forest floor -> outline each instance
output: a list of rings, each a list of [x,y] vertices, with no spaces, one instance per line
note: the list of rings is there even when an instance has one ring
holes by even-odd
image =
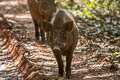
[[[92,35],[94,33],[93,28],[94,27],[89,27],[85,28],[79,25],[80,33],[78,44],[76,48],[73,56],[72,65],[72,78],[69,80],[120,80],[120,66],[119,62],[117,62],[119,57],[115,59],[112,53],[117,52],[119,49],[119,42],[120,40],[118,40],[114,43],[115,40],[113,39],[108,39],[101,37],[103,36],[98,35],[99,37]],[[58,76],[57,70],[58,70],[57,64],[55,60],[55,58],[49,46],[47,45],[42,45],[38,42],[35,41],[34,34],[34,26],[25,0],[1,0],[0,3],[0,13],[3,13],[7,18],[9,22],[13,23],[13,28],[16,34],[20,39],[24,46],[30,53],[31,54],[25,54],[25,55],[31,63],[35,65],[41,75],[44,75],[51,78],[50,80],[67,80]],[[12,62],[8,56],[6,56],[0,55],[0,80],[23,80],[23,79],[21,75],[17,69],[14,66]],[[65,57],[63,57],[64,63],[65,65]],[[110,43],[112,42],[115,44],[114,45]]]

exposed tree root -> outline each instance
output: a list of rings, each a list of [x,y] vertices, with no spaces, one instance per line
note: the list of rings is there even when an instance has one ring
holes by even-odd
[[[25,48],[22,46],[22,42],[20,42],[20,41],[16,35],[14,34],[16,33],[11,32],[13,31],[9,29],[11,28],[9,25],[7,21],[3,16],[4,15],[0,14],[0,50],[5,53],[2,54],[6,56],[6,55],[10,56],[13,61],[14,65],[19,69],[22,75],[25,79],[26,80],[45,80],[39,75],[40,74],[36,72],[33,65],[30,63],[24,55],[26,52]]]

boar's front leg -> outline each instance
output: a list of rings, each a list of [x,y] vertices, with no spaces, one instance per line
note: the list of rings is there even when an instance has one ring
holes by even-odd
[[[39,30],[38,27],[39,29],[37,22],[34,20],[33,20],[35,28],[35,37],[38,41],[39,39]]]
[[[71,78],[71,65],[73,53],[72,51],[69,51],[67,56],[66,57],[66,78],[69,79]]]
[[[45,31],[43,29],[43,25],[41,25],[40,28],[41,37],[41,41],[44,45],[45,41]]]
[[[55,57],[56,58],[59,70],[59,75],[62,76],[63,76],[64,72],[64,67],[62,58],[61,54],[57,53],[54,53]]]

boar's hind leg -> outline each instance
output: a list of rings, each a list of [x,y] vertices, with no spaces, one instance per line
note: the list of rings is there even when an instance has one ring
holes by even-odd
[[[43,30],[43,26],[40,26],[40,30],[41,36],[41,41],[44,45],[45,41],[45,31]]]
[[[66,78],[69,79],[71,78],[71,65],[73,53],[70,51],[69,51],[68,55],[66,57]]]
[[[35,28],[35,37],[38,41],[39,39],[39,31],[37,22],[34,20],[33,20]]]
[[[59,75],[62,76],[63,76],[64,72],[64,67],[62,58],[61,54],[57,53],[59,54],[55,53],[54,54],[58,64],[59,71]]]

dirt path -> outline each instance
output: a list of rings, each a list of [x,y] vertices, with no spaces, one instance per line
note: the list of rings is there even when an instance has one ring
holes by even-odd
[[[21,39],[23,41],[23,45],[29,50],[31,54],[30,55],[26,54],[26,56],[30,61],[32,63],[37,67],[37,69],[41,75],[47,75],[48,77],[55,78],[51,80],[62,80],[64,79],[60,77],[59,79],[57,76],[57,64],[50,48],[46,45],[41,45],[34,40],[34,29],[33,25],[32,20],[27,7],[26,8],[26,4],[24,4],[20,1],[16,0],[1,0],[0,3],[0,12],[5,14],[5,15],[11,22],[15,24],[14,27],[14,29],[16,33]],[[101,49],[99,45],[91,43],[92,41],[86,39],[82,36],[81,36],[73,57],[72,68],[72,79],[70,80],[120,80],[120,75],[119,69],[117,70],[113,67],[112,69],[110,60],[112,59],[111,55],[106,52],[101,54],[98,50]],[[20,73],[18,71],[12,64],[12,62],[8,56],[6,56],[0,55],[0,67],[6,67],[7,65],[7,68],[3,69],[0,70],[0,80],[23,80]],[[63,58],[65,62],[65,58],[63,56]],[[100,44],[102,44],[101,42]]]

